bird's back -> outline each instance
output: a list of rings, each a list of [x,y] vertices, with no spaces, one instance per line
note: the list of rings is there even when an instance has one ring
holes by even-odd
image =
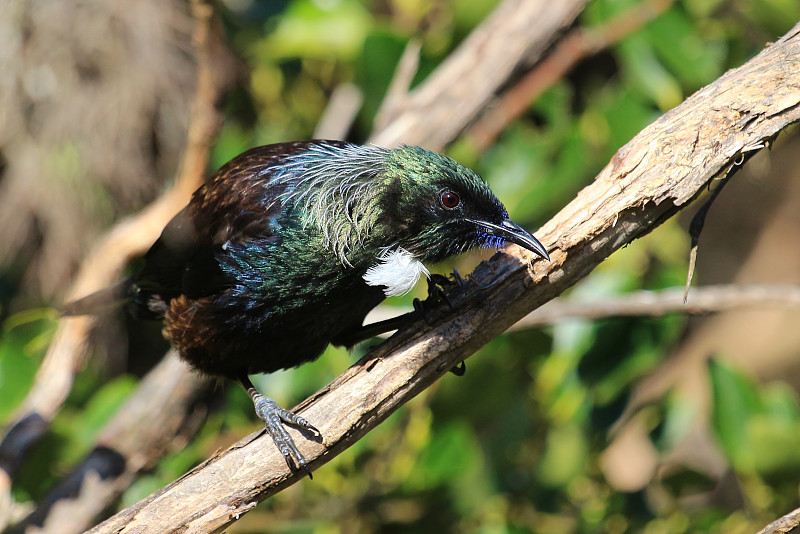
[[[138,317],[164,318],[166,334],[185,359],[197,369],[212,374],[233,377],[243,373],[269,372],[315,359],[340,332],[360,327],[367,312],[385,298],[378,288],[366,286],[361,279],[364,270],[343,265],[326,245],[318,229],[301,224],[299,212],[289,210],[279,201],[292,180],[275,180],[275,173],[287,159],[311,143],[286,143],[253,149],[230,161],[195,193],[189,205],[171,221],[145,257],[145,266],[133,280],[130,307]]]

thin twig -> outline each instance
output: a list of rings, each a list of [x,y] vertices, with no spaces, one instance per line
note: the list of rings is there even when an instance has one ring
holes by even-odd
[[[646,316],[657,317],[672,313],[681,313],[695,315],[706,314],[744,307],[781,305],[791,307],[800,307],[800,286],[788,285],[722,285],[694,288],[687,304],[683,300],[683,289],[677,288],[655,291],[639,291],[622,296],[593,301],[579,299],[563,300],[554,300],[535,310],[508,329],[513,331],[552,324],[565,319],[600,319],[625,316]]]
[[[508,332],[551,325],[567,319],[578,319],[599,320],[608,318],[637,316],[656,317],[674,313],[693,315],[700,315],[747,307],[770,306],[800,307],[800,286],[784,284],[763,284],[741,285],[732,284],[694,288],[688,302],[684,303],[682,288],[675,288],[653,291],[645,290],[593,300],[574,298],[553,300],[538,308],[509,327]],[[387,306],[378,309],[369,315],[369,321],[379,321],[399,315],[397,311]]]
[[[687,271],[687,279],[684,287],[683,296],[683,302],[687,302],[695,270],[700,236],[704,227],[706,217],[712,205],[725,186],[730,180],[734,172],[741,167],[731,164],[723,177],[718,183],[707,200],[694,215],[689,227],[689,233],[691,240],[690,246],[689,263]]]
[[[689,263],[683,297],[684,302],[687,301],[694,273],[699,247],[699,242],[700,236],[704,227],[706,217],[711,207],[725,186],[731,179],[734,174],[757,152],[763,148],[767,148],[771,146],[771,140],[764,140],[756,143],[751,146],[744,147],[738,156],[729,166],[718,182],[708,199],[694,215],[690,224],[689,231],[691,242],[689,258]]]

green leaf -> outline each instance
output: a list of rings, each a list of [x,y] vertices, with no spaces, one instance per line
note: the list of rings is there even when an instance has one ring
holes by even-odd
[[[384,30],[377,30],[370,33],[365,39],[364,45],[360,56],[355,63],[355,78],[363,94],[364,99],[360,116],[360,120],[366,129],[370,129],[375,116],[382,103],[400,58],[406,45],[406,41],[400,36]]]
[[[632,85],[655,102],[661,110],[668,110],[680,104],[683,98],[683,93],[674,75],[662,65],[650,41],[644,35],[634,34],[623,41],[618,45],[619,57],[623,64],[624,72],[630,79]]]
[[[418,481],[424,487],[432,487],[443,484],[447,485],[453,481],[461,479],[469,471],[480,466],[482,462],[482,456],[473,432],[464,422],[454,422],[446,426],[436,429],[429,444],[419,460]]]
[[[751,455],[754,470],[763,476],[776,476],[795,480],[800,473],[800,449],[796,445],[800,439],[800,423],[796,421],[789,421],[785,419],[777,419],[765,413],[754,417],[747,423],[747,432],[750,438]]]
[[[557,426],[551,429],[547,437],[546,449],[538,468],[537,478],[543,484],[548,486],[559,487],[565,486],[576,477],[585,472],[585,463],[588,456],[588,445],[579,425],[569,425]]]
[[[371,23],[371,16],[361,3],[354,0],[342,0],[334,2],[316,2],[309,0],[295,0],[279,19],[278,25],[265,42],[264,51],[268,55],[281,58],[310,57],[352,59],[360,52]]]
[[[59,434],[67,437],[69,441],[69,446],[65,455],[69,460],[76,461],[92,447],[97,434],[114,415],[139,383],[134,377],[127,375],[122,375],[108,382],[98,389],[89,399],[85,406],[80,411],[71,411],[61,412],[52,425]]]
[[[5,420],[18,406],[23,401],[31,386],[43,355],[55,331],[54,310],[43,308],[28,310],[14,314],[7,319],[0,334],[0,401],[0,421]]]
[[[747,425],[761,410],[761,403],[753,380],[723,361],[712,359],[708,363],[713,395],[713,407],[712,418],[714,431],[725,454],[735,469],[746,472],[752,470],[754,462],[751,440],[747,430]]]
[[[721,39],[713,39],[706,35],[701,35],[698,27],[692,25],[684,13],[676,9],[670,9],[645,28],[648,39],[659,57],[672,73],[676,75],[690,91],[712,81],[722,73],[727,47]]]
[[[746,2],[739,2],[742,10],[748,19],[751,19],[763,27],[766,31],[770,32],[776,37],[784,33],[791,28],[794,23],[800,18],[800,4],[795,0],[750,0]]]

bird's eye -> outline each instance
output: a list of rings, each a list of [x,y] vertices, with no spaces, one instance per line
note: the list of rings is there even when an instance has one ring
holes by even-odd
[[[459,195],[451,191],[443,191],[440,197],[440,201],[443,207],[447,209],[455,209],[460,205],[461,201]]]

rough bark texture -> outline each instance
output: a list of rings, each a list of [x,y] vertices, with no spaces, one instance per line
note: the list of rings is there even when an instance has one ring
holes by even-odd
[[[342,451],[400,406],[535,307],[540,306],[579,280],[615,250],[644,234],[683,207],[712,183],[776,136],[786,126],[800,119],[800,24],[741,68],[732,70],[653,123],[621,149],[595,180],[536,234],[550,251],[552,261],[529,264],[530,256],[515,248],[480,265],[473,275],[480,284],[497,280],[490,290],[469,289],[450,296],[455,311],[439,307],[426,318],[395,335],[298,408],[321,432],[325,439],[320,444],[294,432],[296,441],[314,469]],[[290,473],[270,439],[256,433],[205,462],[170,485],[96,527],[92,532],[219,532],[260,501],[296,481],[302,475]]]

